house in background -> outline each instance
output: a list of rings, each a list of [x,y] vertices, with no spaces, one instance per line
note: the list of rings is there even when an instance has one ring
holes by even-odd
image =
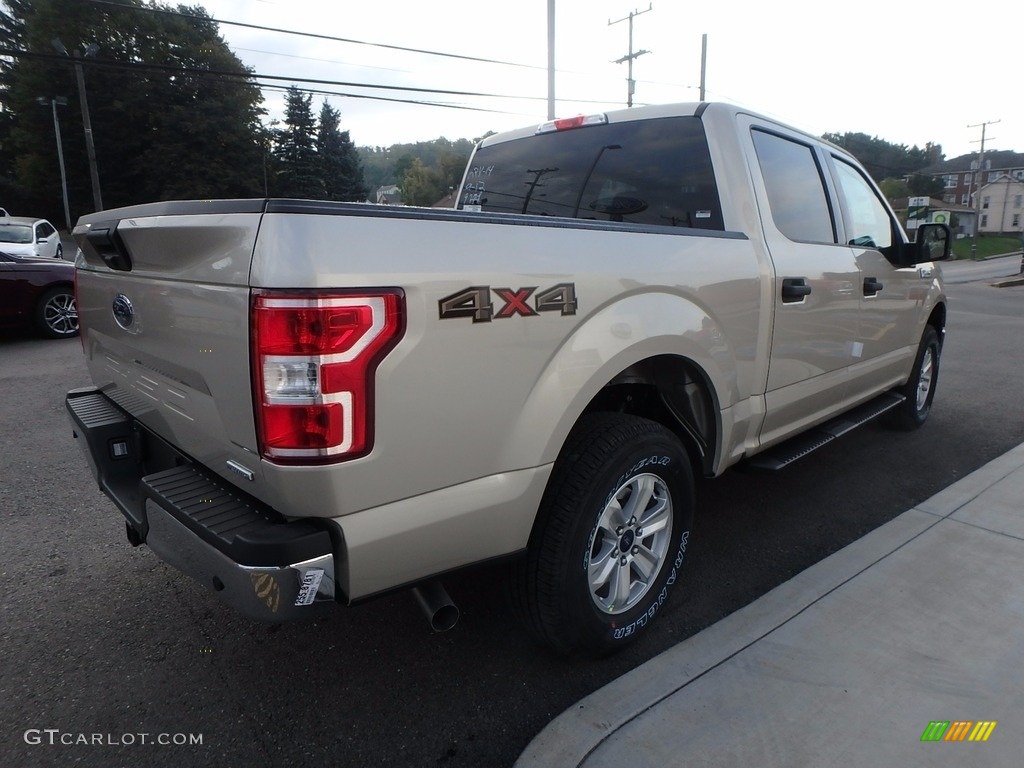
[[[1015,178],[1008,174],[1003,174],[994,180],[980,187],[978,191],[980,206],[979,233],[1024,233],[1024,175]]]
[[[398,185],[388,185],[377,188],[374,202],[379,205],[403,205],[400,191]]]
[[[1024,180],[1024,153],[997,150],[985,152],[983,160],[984,168],[978,169],[978,158],[976,154],[965,155],[929,166],[918,172],[920,175],[933,176],[943,179],[945,187],[942,198],[945,203],[972,206],[972,196],[980,188],[1005,175],[1013,179]]]

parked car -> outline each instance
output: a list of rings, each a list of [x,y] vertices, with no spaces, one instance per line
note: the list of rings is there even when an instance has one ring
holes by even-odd
[[[28,217],[12,217],[0,214],[0,251],[13,255],[36,256],[62,258],[63,252],[58,230],[46,220]]]
[[[72,263],[50,258],[31,256],[18,256],[4,252],[5,244],[0,244],[0,327],[34,325],[39,332],[50,338],[65,338],[77,335],[79,328],[74,289],[74,267]]]

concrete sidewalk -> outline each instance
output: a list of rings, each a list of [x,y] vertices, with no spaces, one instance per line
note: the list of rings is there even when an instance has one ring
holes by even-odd
[[[551,722],[526,749],[515,765],[519,768],[718,766],[1024,766],[1024,443],[752,603],[585,698]],[[933,721],[952,722],[946,732],[957,736],[956,721],[967,721],[961,741],[921,741]],[[998,723],[984,744],[968,738],[982,720]]]

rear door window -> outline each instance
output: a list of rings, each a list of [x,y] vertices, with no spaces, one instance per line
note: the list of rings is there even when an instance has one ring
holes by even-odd
[[[720,203],[702,122],[696,117],[676,117],[598,125],[532,136],[482,148],[474,155],[458,207],[489,212],[529,214],[660,226],[724,229]]]

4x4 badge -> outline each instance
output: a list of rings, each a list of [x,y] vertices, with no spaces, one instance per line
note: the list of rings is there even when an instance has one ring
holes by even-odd
[[[526,287],[515,289],[502,287],[493,289],[489,286],[472,286],[449,295],[439,300],[439,318],[446,319],[470,317],[474,323],[489,322],[493,319],[506,319],[518,315],[525,317],[536,317],[539,313],[557,311],[563,316],[575,315],[578,307],[574,283],[560,283],[550,288],[538,291],[536,287]],[[491,298],[492,291],[505,303],[496,313]],[[532,295],[534,303],[532,308],[527,303]]]

